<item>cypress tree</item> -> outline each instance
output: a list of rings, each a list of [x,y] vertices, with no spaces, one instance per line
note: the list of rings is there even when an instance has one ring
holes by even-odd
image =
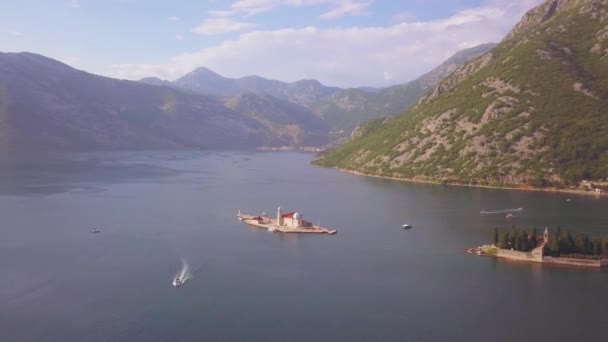
[[[499,247],[503,249],[507,249],[508,247],[508,233],[504,232],[501,232],[499,238]]]
[[[552,255],[556,255],[560,253],[560,249],[559,240],[556,233],[556,235],[549,241],[549,248],[551,252]]]
[[[608,235],[604,237],[601,244],[601,249],[602,255],[608,256]]]
[[[592,249],[593,255],[595,255],[597,256],[601,254],[601,242],[598,237],[594,237],[592,240]]]
[[[499,239],[499,235],[498,230],[499,229],[495,228],[494,233],[494,238],[493,240],[495,245],[498,245]]]
[[[533,249],[537,247],[537,231],[535,226],[533,226],[531,237],[531,249]]]

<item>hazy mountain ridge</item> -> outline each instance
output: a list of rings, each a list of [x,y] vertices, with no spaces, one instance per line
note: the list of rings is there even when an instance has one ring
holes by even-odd
[[[301,80],[289,83],[265,78],[258,76],[248,76],[236,79],[224,77],[206,68],[199,68],[181,77],[173,82],[163,81],[156,78],[147,78],[139,81],[156,85],[170,85],[191,91],[211,95],[228,97],[247,93],[268,94],[280,99],[285,100],[312,110],[315,114],[324,119],[331,130],[343,130],[348,132],[361,123],[367,120],[399,113],[408,107],[423,95],[442,78],[448,75],[465,62],[476,57],[492,48],[495,44],[490,43],[459,51],[439,66],[416,80],[405,84],[391,86],[383,88],[348,88],[328,87],[315,80]]]
[[[544,3],[527,13],[508,36],[493,50],[459,68],[441,82],[414,106],[397,117],[369,122],[354,132],[350,142],[319,160],[318,164],[355,170],[371,174],[416,179],[478,184],[529,184],[540,186],[551,184],[562,185],[584,179],[602,179],[608,177],[608,21],[608,0],[551,0]]]
[[[11,151],[22,150],[101,150],[179,148],[247,148],[283,145],[299,146],[304,145],[320,146],[328,141],[328,131],[337,127],[351,127],[368,117],[357,117],[347,110],[325,117],[315,110],[314,106],[340,92],[353,95],[355,106],[347,104],[349,110],[363,109],[366,114],[375,117],[399,111],[408,105],[402,101],[415,101],[421,93],[411,92],[407,85],[378,89],[348,89],[343,91],[338,88],[327,87],[315,80],[304,80],[288,83],[251,76],[234,80],[225,78],[209,69],[199,68],[180,79],[179,86],[172,82],[152,77],[137,82],[112,79],[77,70],[55,60],[31,53],[0,53],[0,148]],[[204,94],[205,87],[211,87],[217,93],[213,96]],[[353,100],[336,98],[337,105],[344,107],[344,103]],[[250,89],[255,93],[243,93],[244,88]],[[238,92],[238,96],[226,96]]]
[[[329,125],[334,129],[342,129],[350,131],[362,122],[372,119],[396,114],[406,109],[426,93],[442,79],[452,73],[458,67],[470,60],[488,51],[497,44],[489,43],[462,50],[458,52],[434,69],[415,80],[407,83],[379,89],[373,92],[362,89],[346,89],[338,91],[329,98],[315,106],[314,110],[327,120]]]
[[[328,142],[328,131],[327,126],[324,121],[317,117],[316,115],[306,108],[278,98],[265,94],[254,94],[248,93],[233,97],[225,100],[225,106],[251,118],[259,122],[267,128],[269,132],[267,139],[271,145],[317,146]]]
[[[0,53],[0,141],[2,149],[10,151],[33,150],[93,150],[216,147],[249,147],[265,144],[266,128],[257,121],[226,108],[222,102],[209,96],[187,94],[168,87],[153,86],[131,81],[119,80],[98,76],[74,69],[55,60],[31,53]]]

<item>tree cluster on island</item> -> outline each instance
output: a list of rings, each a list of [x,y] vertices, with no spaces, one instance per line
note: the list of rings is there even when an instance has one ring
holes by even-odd
[[[597,259],[603,256],[608,256],[608,235],[602,238],[582,233],[572,233],[566,229],[562,229],[558,226],[556,230],[549,234],[549,238],[544,250],[544,255],[556,257],[565,257],[591,259]],[[530,252],[539,245],[537,230],[534,226],[530,234],[526,230],[517,228],[513,225],[510,230],[504,231],[500,231],[496,227],[494,231],[494,244],[500,248],[524,252]]]

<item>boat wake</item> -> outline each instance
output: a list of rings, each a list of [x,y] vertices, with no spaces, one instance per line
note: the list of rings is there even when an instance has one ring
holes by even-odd
[[[173,278],[172,286],[180,286],[184,284],[187,280],[193,277],[193,276],[190,271],[190,267],[186,260],[183,257],[181,260],[182,264],[182,268],[181,269]]]
[[[480,214],[503,214],[508,213],[519,212],[523,211],[523,208],[517,208],[513,209],[508,209],[489,211],[480,211]]]

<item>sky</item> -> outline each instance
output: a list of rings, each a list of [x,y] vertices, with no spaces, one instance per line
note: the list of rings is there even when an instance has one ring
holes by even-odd
[[[152,76],[172,81],[198,67],[206,67],[224,76],[233,78],[254,75],[290,82],[302,79],[316,79],[326,85],[343,87],[386,86],[410,81],[430,70],[459,50],[490,42],[499,42],[528,10],[539,4],[540,0],[225,0],[0,0],[0,52],[34,52],[59,60],[76,68],[105,76],[134,80]]]

